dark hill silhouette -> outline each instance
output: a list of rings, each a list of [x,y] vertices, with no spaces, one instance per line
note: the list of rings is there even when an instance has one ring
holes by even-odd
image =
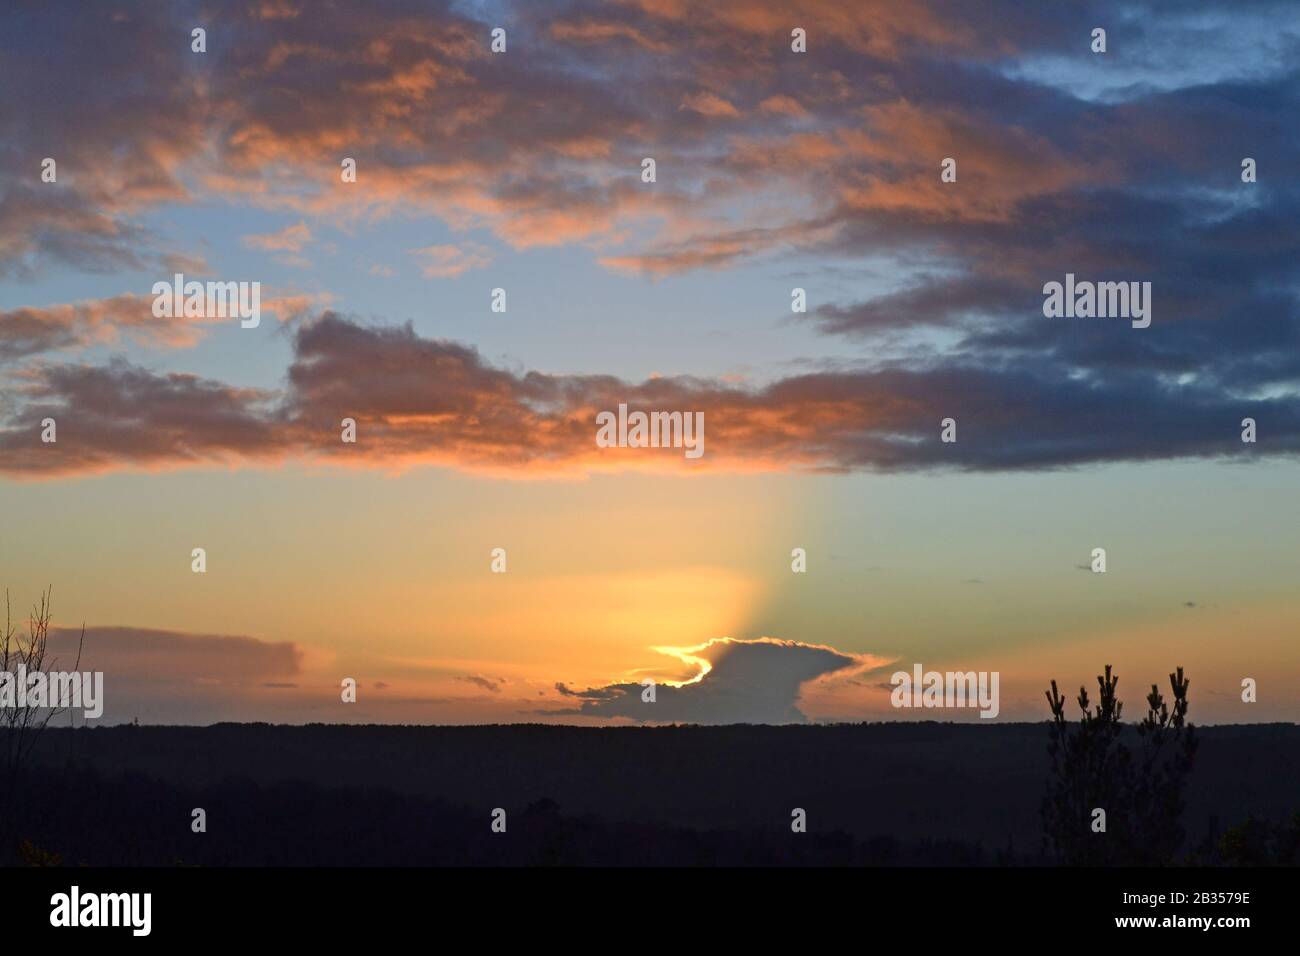
[[[977,725],[894,723],[861,725],[596,728],[531,725],[458,727],[226,724],[205,727],[50,728],[41,738],[26,787],[36,794],[23,819],[21,838],[69,863],[209,864],[654,863],[980,863],[1041,861],[1040,806],[1047,774],[1046,724]],[[1248,817],[1281,822],[1300,809],[1300,726],[1281,724],[1202,727],[1202,749],[1187,795],[1186,827],[1189,849]],[[490,833],[490,814],[498,806],[509,814],[506,835]],[[207,810],[208,833],[190,833],[190,809]],[[789,832],[793,807],[808,811],[808,833]]]

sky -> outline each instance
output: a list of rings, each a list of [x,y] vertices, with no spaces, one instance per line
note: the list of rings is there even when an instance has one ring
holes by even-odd
[[[83,668],[105,672],[105,722],[564,722],[587,723],[981,719],[975,710],[894,708],[889,675],[914,669],[1000,673],[1000,721],[1045,719],[1047,682],[1078,688],[1113,663],[1130,713],[1180,665],[1191,678],[1191,719],[1204,723],[1294,721],[1300,712],[1300,465],[1300,138],[1300,14],[1290,2],[1107,3],[923,2],[428,2],[18,3],[0,21],[0,577],[18,620],[51,587],[57,652],[66,664],[85,625]],[[598,445],[596,415],[619,408],[704,414],[704,452]],[[1045,317],[1044,285],[1067,278],[1151,284],[1149,328],[1123,318]],[[157,314],[153,285],[187,280],[260,282],[262,319]]]

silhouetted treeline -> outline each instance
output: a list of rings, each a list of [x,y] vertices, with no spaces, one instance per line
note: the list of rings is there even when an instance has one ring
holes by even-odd
[[[525,726],[451,727],[217,725],[205,728],[125,727],[46,731],[25,781],[22,818],[3,821],[3,862],[61,862],[65,864],[566,865],[951,865],[1043,862],[1039,806],[1048,776],[1046,724],[970,725],[919,723],[830,726],[611,728]],[[1292,817],[1300,801],[1300,728],[1293,725],[1202,727],[1197,770],[1187,795],[1185,853],[1200,863],[1279,862],[1298,843]],[[507,810],[507,833],[491,833],[491,812],[496,806]],[[791,809],[807,810],[808,833],[790,832]],[[191,833],[191,810],[206,810],[207,833]]]
[[[688,829],[651,824],[613,823],[592,815],[566,816],[554,802],[543,799],[507,816],[506,833],[491,833],[487,813],[433,799],[374,788],[327,788],[299,781],[264,785],[238,777],[201,789],[182,788],[135,772],[116,774],[63,770],[50,773],[48,797],[24,826],[6,862],[45,865],[373,865],[396,866],[439,865],[867,865],[922,864],[963,865],[996,862],[978,845],[946,840],[901,841],[885,836],[862,842],[843,832],[794,834],[786,825],[757,830]],[[207,833],[191,832],[191,812],[196,806],[206,809]]]

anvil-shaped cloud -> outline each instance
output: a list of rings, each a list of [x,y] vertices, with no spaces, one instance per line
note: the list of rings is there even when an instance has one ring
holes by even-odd
[[[888,663],[887,659],[837,650],[831,647],[763,637],[755,640],[716,639],[688,648],[660,647],[655,650],[678,658],[697,672],[687,681],[656,681],[653,703],[644,699],[646,688],[639,680],[576,691],[557,683],[560,693],[580,701],[579,707],[566,711],[546,711],[551,715],[565,714],[590,717],[629,718],[637,721],[712,724],[751,723],[777,724],[806,722],[809,718],[797,707],[806,683],[866,671]]]

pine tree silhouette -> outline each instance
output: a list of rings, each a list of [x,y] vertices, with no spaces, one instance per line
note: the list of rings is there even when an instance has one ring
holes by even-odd
[[[1173,700],[1172,713],[1156,685],[1151,686],[1146,717],[1131,729],[1121,722],[1122,704],[1117,695],[1118,678],[1109,664],[1098,678],[1099,702],[1091,709],[1087,690],[1081,687],[1077,700],[1082,714],[1078,726],[1072,726],[1065,717],[1065,700],[1054,679],[1046,695],[1052,715],[1049,744],[1050,775],[1041,810],[1046,850],[1069,865],[1163,865],[1175,862],[1185,836],[1181,825],[1186,779],[1192,770],[1198,744],[1193,725],[1186,722],[1189,683],[1180,666],[1170,677]],[[1105,810],[1105,832],[1093,830],[1094,810]]]

